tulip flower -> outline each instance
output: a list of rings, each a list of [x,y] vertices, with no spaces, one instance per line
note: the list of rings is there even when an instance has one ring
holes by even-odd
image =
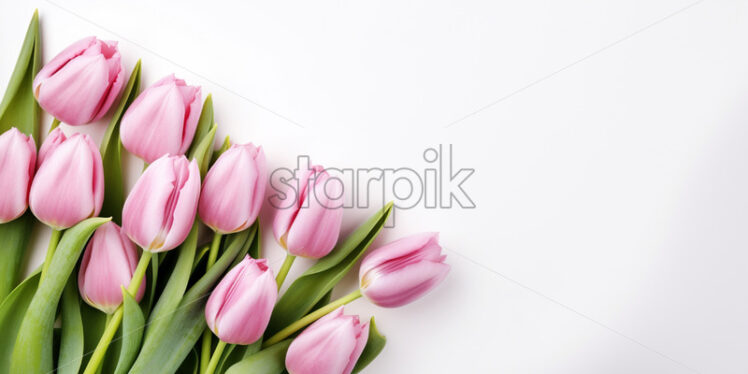
[[[42,108],[58,119],[70,125],[79,125],[89,123],[105,115],[122,89],[124,82],[124,72],[116,41],[103,41],[91,36],[74,43],[56,56],[39,71],[33,82],[34,95]]]
[[[183,155],[188,149],[193,139],[202,108],[201,92],[200,87],[186,85],[185,81],[171,75],[162,79],[142,92],[128,108],[121,121],[121,141],[127,150],[149,163],[166,154],[175,155]]]
[[[290,374],[350,374],[367,343],[368,337],[369,323],[360,323],[358,316],[344,315],[343,306],[318,320],[306,329],[297,337],[293,340],[288,349],[285,360],[286,368]]]
[[[371,252],[362,262],[359,274],[361,293],[376,305],[384,307],[398,307],[412,302],[432,289],[444,279],[449,271],[450,266],[444,263],[446,256],[441,253],[442,249],[438,242],[438,233],[423,233],[404,238],[390,243]]]
[[[423,233],[410,236],[390,243],[371,252],[363,261],[359,272],[360,284],[358,289],[312,312],[273,335],[263,343],[263,348],[279,342],[330,312],[359,298],[365,296],[376,305],[384,307],[395,307],[407,304],[422,296],[439,284],[446,276],[451,267],[444,263],[446,256],[442,255],[437,233]]]
[[[0,224],[11,221],[21,216],[27,210],[29,190],[34,174],[36,163],[36,146],[34,140],[14,127],[0,135],[0,192]]]
[[[321,166],[316,165],[304,172],[296,180],[298,184],[298,194],[289,189],[285,195],[286,199],[282,204],[289,207],[279,209],[275,217],[273,228],[274,237],[288,250],[291,255],[316,259],[326,256],[333,248],[337,242],[342,221],[343,187],[339,179],[331,177]]]
[[[205,307],[205,316],[208,327],[220,340],[206,369],[207,374],[213,373],[227,343],[245,345],[250,344],[261,338],[267,326],[278,295],[272,271],[268,268],[266,259],[255,260],[247,255],[241,262],[228,272],[212,292]]]
[[[261,337],[269,321],[271,313],[277,298],[277,293],[272,272],[268,267],[265,259],[255,260],[247,255],[239,264],[229,271],[212,292],[206,304],[205,315],[208,327],[224,342],[244,345],[253,343]]]
[[[139,255],[135,246],[121,231],[119,226],[112,222],[108,222],[96,229],[85,250],[78,275],[78,284],[81,297],[90,305],[107,314],[112,314],[123,301],[122,287],[127,287],[130,283],[138,262]],[[143,277],[135,298],[136,302],[141,300],[145,291],[145,277]]]
[[[251,143],[243,145],[233,145],[218,158],[205,177],[199,203],[199,216],[203,222],[217,232],[223,234],[242,231],[249,227],[257,218],[263,201],[268,175],[264,153],[261,147],[256,147]]]
[[[151,164],[140,177],[127,198],[123,208],[123,230],[132,240],[146,251],[154,253],[171,250],[183,242],[186,238],[192,226],[195,216],[200,190],[200,175],[196,161],[189,161],[183,156],[167,156],[160,158]]]
[[[334,247],[338,239],[342,222],[343,208],[343,186],[339,179],[330,177],[328,173],[320,165],[316,165],[307,170],[302,172],[291,183],[295,182],[296,186],[291,185],[285,192],[285,197],[281,202],[273,223],[273,232],[276,239],[288,252],[287,256],[279,271],[277,283],[280,288],[296,256],[318,259],[327,255]]]
[[[56,230],[68,228],[85,219],[99,215],[102,206],[104,194],[104,178],[102,160],[98,148],[88,135],[77,133],[68,138],[58,127],[50,134],[41,147],[39,153],[39,166],[32,183],[29,195],[30,209],[39,220]]]

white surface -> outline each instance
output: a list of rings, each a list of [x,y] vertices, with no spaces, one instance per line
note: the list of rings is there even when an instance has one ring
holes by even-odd
[[[471,1],[367,2],[307,1],[252,3],[227,1],[158,3],[149,1],[32,1],[22,4],[3,0],[0,15],[0,88],[4,89],[33,9],[40,8],[45,62],[69,43],[90,34],[119,41],[128,70],[142,57],[146,85],[171,72],[213,93],[220,136],[263,144],[273,167],[294,167],[296,154],[309,154],[315,162],[335,167],[427,167],[420,154],[429,147],[453,143],[455,166],[477,170],[465,185],[477,209],[415,209],[397,212],[396,226],[383,232],[384,241],[424,229],[440,231],[454,270],[441,287],[417,303],[395,310],[383,310],[359,299],[347,310],[374,316],[390,340],[368,373],[446,373],[469,372],[541,373],[745,373],[748,369],[747,235],[748,217],[748,42],[748,7],[745,1],[703,1],[688,8],[690,1]],[[348,230],[377,208],[346,210]],[[264,247],[277,269],[283,253],[270,239]],[[444,126],[504,97],[500,102],[450,127]],[[100,138],[104,127],[100,124],[84,129]],[[141,168],[139,160],[128,163],[132,176]],[[351,276],[341,291],[356,287]],[[40,229],[39,248],[49,233]]]

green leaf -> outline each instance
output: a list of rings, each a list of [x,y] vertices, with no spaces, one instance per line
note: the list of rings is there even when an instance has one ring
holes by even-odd
[[[157,297],[156,292],[158,281],[159,267],[162,261],[162,258],[167,254],[163,253],[155,253],[152,258],[149,267],[151,271],[147,273],[147,287],[146,296],[142,304],[142,310],[145,315],[149,314],[151,308]]]
[[[230,267],[232,268],[240,263],[248,253],[252,258],[260,258],[252,255],[253,250],[257,254],[259,253],[259,249],[261,245],[261,237],[260,222],[258,218],[249,229],[255,228],[252,239],[249,242],[247,246],[243,247],[241,251],[238,253]]]
[[[226,136],[224,140],[224,141],[219,149],[213,153],[211,163],[215,163],[216,160],[227,150],[231,147],[231,143],[230,138],[229,136]]]
[[[197,124],[193,141],[187,153],[192,156],[198,146],[198,142],[206,136],[214,123],[214,111],[212,99],[212,94],[209,94],[204,101],[199,119]]]
[[[285,359],[286,353],[292,341],[290,338],[247,357],[230,367],[225,374],[241,374],[245,373],[260,374],[279,374],[285,370]]]
[[[122,329],[122,342],[119,357],[116,368],[114,371],[115,374],[124,374],[128,372],[138,352],[142,338],[145,320],[143,313],[138,304],[128,292],[123,287],[123,297],[124,309]]]
[[[247,253],[258,227],[254,225],[247,230],[228,236],[223,245],[224,249],[216,262],[182,297],[179,304],[169,316],[168,321],[159,325],[157,329],[150,327],[140,353],[135,363],[131,369],[130,374],[145,373],[172,373],[176,371],[192,349],[202,334],[206,326],[204,315],[204,307],[211,290],[240,253]]]
[[[39,270],[25,280],[8,295],[0,305],[0,337],[0,374],[10,374],[10,361],[18,332],[29,305],[36,291],[39,279]]]
[[[32,88],[32,80],[41,67],[41,47],[39,30],[38,13],[35,11],[27,30],[23,44],[13,72],[7,86],[6,91],[0,104],[0,135],[14,126],[22,132],[31,135],[36,142],[40,140],[39,131],[40,109],[33,95]],[[27,246],[31,230],[35,221],[32,214],[28,212],[16,220],[0,225],[0,259],[0,303],[6,297],[17,284],[23,256]]]
[[[163,332],[168,326],[170,319],[181,300],[187,288],[197,245],[199,223],[195,222],[190,232],[185,240],[178,250],[178,256],[177,261],[167,283],[149,317],[149,323],[145,335],[145,341],[149,340],[154,331]]]
[[[19,273],[22,268],[21,264],[23,259],[23,255],[27,247],[35,220],[31,212],[27,212],[15,220],[0,225],[0,258],[3,258],[0,262],[0,304],[16,285],[19,279]]]
[[[198,374],[199,370],[199,361],[198,357],[199,357],[197,349],[193,347],[186,359],[182,363],[175,373],[180,374]]]
[[[380,334],[375,323],[374,317],[370,317],[369,334],[366,345],[353,370],[352,373],[358,373],[371,363],[379,354],[383,349],[386,343],[386,337]]]
[[[201,175],[204,177],[208,170],[213,150],[213,144],[217,126],[213,125],[205,136],[198,141],[197,146],[190,155],[190,159],[195,159],[198,163]]]
[[[259,216],[254,223],[258,228],[254,239],[248,250],[248,254],[255,259],[260,259],[262,255],[261,251],[262,243],[262,238],[261,231],[259,228],[260,226],[261,228]],[[245,256],[240,256],[243,257]]]
[[[105,189],[105,194],[101,212],[101,216],[111,216],[116,224],[121,224],[121,214],[124,201],[124,186],[121,157],[122,144],[119,135],[119,128],[122,117],[129,106],[135,99],[139,91],[141,64],[139,59],[132,71],[128,82],[121,96],[121,99],[108,126],[100,147],[104,169]]]
[[[84,354],[81,366],[85,367],[101,337],[105,328],[106,316],[104,313],[84,302],[80,304],[82,320],[86,322],[83,324],[84,342]]]
[[[202,177],[206,173],[210,164],[213,151],[213,142],[217,126],[214,122],[214,112],[211,93],[205,99],[192,143],[188,151],[189,159],[197,158],[199,154],[198,163]]]
[[[265,336],[269,337],[309,313],[316,304],[340,281],[362,255],[378,234],[384,225],[394,205],[390,202],[366,222],[360,226],[328,255],[320,260],[295,280],[279,300],[274,310]]]
[[[48,373],[53,370],[53,359],[52,344],[54,325],[57,307],[64,288],[88,239],[95,229],[111,219],[95,217],[87,219],[65,231],[58,245],[45,278],[40,284],[28,308],[17,336],[15,345],[11,359],[11,373]]]
[[[57,371],[58,374],[77,374],[80,368],[84,351],[84,336],[76,277],[69,277],[62,296],[61,327],[61,337]]]
[[[217,367],[215,373],[218,374],[222,374],[226,372],[226,370],[234,364],[258,352],[261,348],[261,346],[263,341],[262,338],[257,341],[248,345],[237,345],[231,344],[227,346]]]
[[[7,86],[5,94],[0,104],[0,134],[15,126],[22,132],[33,136],[34,140],[38,142],[40,140],[39,127],[40,109],[34,97],[32,85],[33,79],[41,67],[41,44],[39,30],[38,12],[35,11],[30,23],[18,58],[13,72]]]

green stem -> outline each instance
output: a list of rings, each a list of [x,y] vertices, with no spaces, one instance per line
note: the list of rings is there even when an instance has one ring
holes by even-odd
[[[280,342],[299,330],[343,305],[345,305],[361,297],[362,295],[360,289],[357,290],[334,301],[324,306],[309,314],[285,328],[280,331],[264,342],[262,346],[263,349]]]
[[[215,232],[211,245],[206,270],[210,269],[215,263],[217,259],[220,246],[221,242],[222,234]]]
[[[296,257],[288,253],[287,254],[283,263],[277,274],[276,279],[278,289],[279,291],[281,287],[288,274],[289,271]]]
[[[40,277],[40,283],[44,278],[47,272],[58,244],[62,235],[62,230],[51,229],[52,231],[49,242],[48,247],[45,258],[45,260],[42,267],[42,271]]]
[[[208,370],[208,366],[211,355],[212,341],[212,332],[207,327],[203,333],[201,350],[200,371],[201,374],[205,374]],[[206,266],[206,272],[214,265],[217,259],[221,241],[222,234],[215,232],[208,255],[208,258]]]
[[[205,328],[203,332],[201,351],[200,368],[199,373],[204,374],[207,372],[209,361],[211,357],[212,343],[212,333],[209,328]]]
[[[219,340],[219,342],[210,360],[207,370],[206,374],[213,374],[219,362],[226,344],[225,342]]]
[[[116,310],[107,323],[105,330],[100,339],[85,369],[84,374],[95,374],[100,366],[110,344],[122,321],[123,313],[123,305],[120,305]],[[127,292],[134,297],[140,287],[143,278],[151,260],[153,253],[148,251],[143,251],[132,277],[130,283],[127,288]]]
[[[53,122],[52,122],[50,127],[49,132],[50,133],[59,126],[61,122],[59,119],[55,118],[53,118]]]

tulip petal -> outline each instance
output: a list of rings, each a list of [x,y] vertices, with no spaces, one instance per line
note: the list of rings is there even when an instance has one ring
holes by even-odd
[[[201,186],[199,169],[195,160],[190,161],[188,165],[186,158],[182,157],[179,160],[182,164],[180,173],[175,191],[173,198],[175,202],[172,209],[168,208],[165,212],[169,221],[165,224],[164,229],[167,233],[163,247],[158,251],[163,251],[173,249],[184,241],[189,233],[195,218],[200,191]]]
[[[220,157],[209,171],[205,178],[201,193],[199,210],[201,218],[208,226],[221,233],[228,233],[237,232],[245,229],[253,223],[259,213],[267,182],[264,161],[264,155],[251,144],[240,146],[233,146]]]
[[[359,330],[356,337],[356,343],[354,348],[348,360],[348,364],[343,373],[346,374],[350,374],[353,370],[366,345],[368,340],[369,328],[369,323],[367,322],[362,325],[358,325],[360,329]]]
[[[324,172],[314,184],[308,187],[312,189],[313,193],[307,193],[304,206],[300,208],[288,234],[287,241],[287,248],[290,254],[311,258],[320,258],[326,256],[333,248],[338,239],[342,222],[342,185],[339,180],[330,178]],[[331,199],[328,194],[338,199]],[[330,186],[334,187],[332,189],[326,188]]]
[[[34,172],[36,160],[36,148],[33,140],[14,127],[0,135],[0,192],[0,223],[8,222],[20,216],[25,212],[28,205],[28,195]]]
[[[56,148],[53,154],[47,156],[37,172],[30,190],[29,203],[32,211],[39,220],[57,229],[68,228],[84,219],[97,215],[100,211],[103,198],[103,168],[99,152],[88,135],[75,134]]]
[[[352,370],[365,345],[366,337],[361,341],[362,334],[368,334],[368,324],[362,325],[357,316],[346,315],[342,314],[342,307],[317,321],[302,332],[290,345],[286,358],[286,366],[290,374],[349,374]]]
[[[96,230],[86,249],[82,260],[78,278],[78,282],[81,296],[88,304],[101,310],[106,313],[113,313],[122,302],[122,296],[121,287],[127,287],[131,280],[138,261],[136,248],[127,238],[122,235],[117,225],[109,221]],[[145,276],[135,298],[138,301],[142,299],[145,291]]]
[[[362,292],[366,297],[377,305],[384,307],[398,307],[409,303],[422,296],[439,284],[446,276],[450,269],[450,266],[441,262],[422,261],[411,265],[407,268],[390,273],[375,274],[375,275],[370,274],[371,280],[364,279],[362,283]]]
[[[438,242],[438,233],[432,232],[428,232],[409,236],[389,243],[369,253],[362,262],[360,272],[361,278],[370,270],[377,267],[386,262],[398,258],[411,255],[433,258],[433,254],[431,251],[436,250],[440,254],[440,249],[436,243],[436,247],[429,245],[429,253],[427,257],[417,253],[429,243],[433,244]]]

